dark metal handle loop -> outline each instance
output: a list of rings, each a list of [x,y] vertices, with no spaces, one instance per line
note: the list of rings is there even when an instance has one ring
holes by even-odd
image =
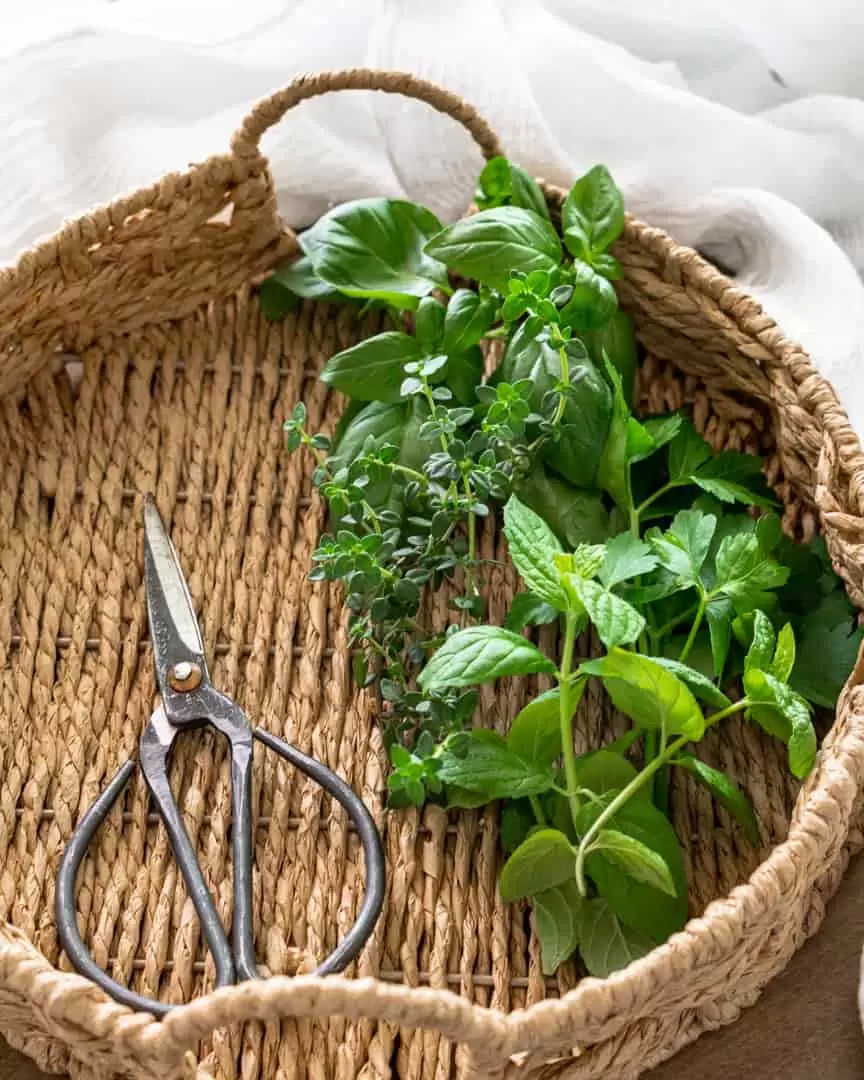
[[[119,1003],[135,1010],[161,1017],[176,1007],[143,996],[115,981],[94,962],[79,932],[75,889],[78,870],[96,833],[118,799],[135,769],[135,762],[130,760],[121,767],[105,789],[88,810],[70,839],[59,866],[55,894],[55,916],[60,942],[75,970],[92,981]],[[256,738],[320,785],[342,805],[358,832],[363,847],[366,870],[366,889],[363,904],[353,927],[333,952],[314,970],[315,975],[339,973],[358,955],[373,931],[383,906],[385,878],[384,855],[380,835],[367,807],[355,792],[330,769],[268,732],[257,728],[253,733]],[[224,932],[208,892],[193,891],[187,878],[187,884],[217,967],[217,986],[234,983],[235,970]],[[168,833],[176,857],[175,841],[181,838],[173,827]],[[163,800],[158,800],[160,815],[165,823]],[[192,862],[200,878],[197,860]],[[182,836],[188,837],[181,822]],[[217,925],[213,927],[211,913]]]

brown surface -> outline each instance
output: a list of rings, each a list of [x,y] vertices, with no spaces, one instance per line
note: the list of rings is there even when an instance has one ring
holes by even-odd
[[[733,1025],[702,1038],[652,1073],[645,1080],[817,1080],[864,1080],[864,1038],[857,1018],[856,999],[859,957],[864,938],[864,859],[855,860],[840,892],[830,908],[822,931],[804,947],[785,973],[766,990],[761,1000]],[[42,1080],[42,1073],[0,1042],[0,1080]]]

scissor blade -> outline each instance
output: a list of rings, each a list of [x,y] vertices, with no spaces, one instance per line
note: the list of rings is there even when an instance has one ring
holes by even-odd
[[[176,662],[193,658],[190,653],[204,666],[204,646],[188,587],[181,569],[175,549],[161,519],[155,500],[147,495],[144,506],[145,536],[145,578],[147,605],[156,666],[161,681],[164,674]]]

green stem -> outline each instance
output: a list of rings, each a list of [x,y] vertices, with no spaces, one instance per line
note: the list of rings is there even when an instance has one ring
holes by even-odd
[[[429,479],[423,474],[418,471],[397,463],[391,463],[387,464],[391,471],[398,472],[426,486],[429,484]]]
[[[606,824],[636,792],[654,776],[664,766],[670,762],[691,739],[690,735],[681,735],[650,762],[618,794],[597,817],[580,841],[577,853],[575,874],[577,885],[582,895],[587,895],[584,864],[588,850]],[[745,698],[706,718],[705,724],[706,728],[733,714],[749,707],[751,702]]]
[[[695,616],[690,632],[681,653],[679,657],[679,662],[684,663],[692,649],[705,614],[708,599],[704,589],[700,589],[700,597]]]
[[[651,631],[651,637],[656,640],[661,639],[683,622],[688,620],[694,618],[699,605],[695,605],[685,612],[679,614],[661,626]]]
[[[560,726],[563,749],[565,772],[571,815],[578,834],[578,820],[580,805],[578,793],[579,785],[576,770],[576,763],[571,724],[572,717],[571,698],[571,672],[578,617],[575,613],[567,612],[565,623],[565,631],[561,667],[558,675],[560,683]]]
[[[530,795],[530,803],[538,824],[543,827],[547,827],[548,824],[546,819],[538,796],[536,795]]]
[[[380,534],[381,532],[380,521],[374,509],[365,499],[362,504],[368,515],[372,523],[375,532]]]
[[[670,481],[646,498],[635,510],[637,517],[641,517],[645,510],[650,506],[658,499],[670,491],[680,486],[678,482],[674,481]]]
[[[565,346],[559,347],[559,354],[561,362],[561,382],[567,387],[569,387],[569,363]],[[551,422],[553,427],[558,425],[561,421],[566,407],[566,393],[561,393],[556,408],[556,410]]]

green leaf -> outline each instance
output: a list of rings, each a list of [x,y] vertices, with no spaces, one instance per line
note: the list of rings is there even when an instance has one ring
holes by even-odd
[[[560,426],[560,437],[543,448],[542,453],[545,464],[574,485],[585,487],[592,486],[608,430],[611,410],[611,395],[606,381],[590,360],[582,343],[574,340],[567,343],[565,349],[568,367],[569,389]],[[503,381],[514,384],[527,379],[533,385],[529,402],[535,412],[541,412],[546,395],[556,390],[562,382],[563,372],[560,352],[538,336],[539,327],[537,319],[529,319],[518,328],[509,342],[498,372]]]
[[[604,252],[620,235],[624,226],[624,213],[623,198],[607,168],[598,164],[577,180],[571,189],[562,207],[562,227],[568,249],[578,258],[588,258],[593,254]]]
[[[600,580],[610,590],[621,583],[651,572],[658,564],[658,557],[647,544],[633,536],[630,532],[620,534],[607,542],[605,562],[599,573]]]
[[[842,610],[835,619],[819,620],[817,612],[805,619],[798,629],[798,644],[797,657],[790,682],[791,687],[814,704],[828,708],[834,707],[845,683],[856,663],[864,634],[862,629],[853,630],[848,611]]]
[[[697,431],[690,420],[683,419],[680,430],[669,445],[669,472],[671,481],[683,483],[701,467],[712,455],[711,447]]]
[[[776,499],[771,496],[763,476],[761,459],[753,455],[725,451],[702,464],[692,475],[692,481],[708,493],[725,502],[740,502],[748,505],[771,507],[776,505]]]
[[[586,263],[575,262],[571,272],[571,283],[573,291],[570,299],[560,312],[561,324],[581,332],[596,330],[609,321],[617,307],[617,295],[611,282]]]
[[[499,889],[502,900],[507,903],[556,887],[574,879],[575,867],[575,853],[567,837],[556,829],[540,829],[527,838],[510,856],[502,869],[499,884]]]
[[[504,852],[508,854],[516,850],[524,841],[537,823],[529,799],[509,799],[504,805],[501,812],[499,831],[499,838]]]
[[[694,739],[700,739],[704,730],[704,718],[695,698],[686,684],[664,666],[647,657],[615,648],[602,658],[581,664],[580,673],[600,675],[615,706],[635,721],[641,727],[658,730],[665,725],[666,734],[682,734]]]
[[[287,314],[298,307],[300,300],[297,295],[272,277],[262,281],[258,291],[259,303],[262,314],[269,320],[280,320]]]
[[[475,280],[504,292],[513,271],[525,273],[538,269],[552,270],[561,263],[561,244],[551,222],[527,210],[516,207],[500,207],[473,215],[444,229],[428,242],[425,249],[426,254],[443,263],[461,276]]]
[[[613,397],[612,414],[608,432],[597,470],[597,485],[612,497],[621,512],[628,518],[631,510],[630,469],[627,453],[629,408],[623,394],[620,376],[607,359],[606,374],[613,387]]]
[[[764,554],[754,533],[738,533],[724,538],[719,547],[715,560],[717,576],[714,592],[721,592],[732,600],[733,605],[738,614],[744,614],[759,608],[766,608],[772,601],[766,590],[775,589],[784,584],[788,577],[789,571]]]
[[[491,298],[481,299],[476,292],[468,289],[459,289],[451,297],[447,306],[444,328],[443,349],[446,354],[461,353],[479,343],[494,323],[496,314],[496,304]]]
[[[609,591],[595,581],[577,579],[574,582],[574,588],[601,640],[609,648],[620,645],[630,644],[636,641],[645,628],[645,618],[633,607],[620,597]]]
[[[793,775],[800,779],[806,777],[812,769],[817,754],[817,741],[810,714],[810,708],[805,699],[769,673],[752,669],[744,673],[744,688],[749,699],[755,703],[751,711],[753,718],[771,734],[783,738],[788,744],[789,767]],[[778,728],[776,723],[777,713],[785,723],[782,730]],[[773,713],[774,719],[765,713]]]
[[[428,295],[420,301],[415,320],[415,333],[417,340],[424,349],[430,352],[434,352],[440,344],[443,338],[445,319],[445,308],[438,300]]]
[[[629,799],[606,825],[633,838],[659,855],[666,864],[675,888],[674,895],[634,879],[602,852],[591,852],[586,859],[586,869],[602,897],[606,899],[617,916],[627,926],[647,934],[656,942],[664,942],[670,935],[683,927],[688,913],[688,889],[682,853],[674,830],[665,815],[649,800]],[[583,836],[611,797],[611,793],[600,803],[586,803],[580,811],[578,828]]]
[[[627,436],[626,453],[627,461],[632,464],[648,457],[653,451],[653,440],[647,429],[631,415],[627,423]]]
[[[477,729],[473,729],[467,753],[461,756],[446,749],[441,755],[441,763],[438,773],[440,780],[448,786],[483,793],[488,801],[505,798],[514,799],[543,793],[553,786],[555,777],[551,769],[525,760],[504,744],[476,738]]]
[[[635,767],[619,753],[606,749],[599,749],[580,756],[576,760],[576,774],[579,786],[600,795],[610,792],[616,792],[626,787],[637,775]],[[651,799],[650,785],[646,784],[636,790],[634,798]]]
[[[514,632],[518,632],[530,625],[545,625],[554,621],[560,616],[557,609],[530,592],[524,592],[516,595],[513,600],[504,621],[505,628]]]
[[[482,381],[484,365],[483,349],[475,345],[464,352],[451,354],[448,358],[444,373],[446,384],[458,402],[467,406],[473,406],[476,401],[476,389]]]
[[[555,887],[535,894],[532,898],[534,923],[541,950],[541,966],[544,975],[551,975],[573,954],[579,943],[580,912],[584,901],[574,881],[567,881]]]
[[[677,891],[670,872],[662,856],[635,838],[613,829],[601,829],[591,847],[591,852],[602,852],[607,859],[622,869],[633,879],[658,889],[671,896],[675,896]]]
[[[731,643],[731,627],[733,615],[733,608],[731,602],[724,598],[711,600],[706,607],[705,613],[709,628],[710,640],[715,676],[719,679],[722,675],[726,664]]]
[[[787,684],[795,664],[796,654],[795,636],[790,623],[785,623],[777,637],[777,644],[773,659],[768,668],[769,672],[782,682]]]
[[[647,934],[624,925],[620,922],[607,899],[601,896],[595,899],[584,900],[580,906],[577,933],[580,955],[589,973],[597,978],[605,978],[651,952],[655,944]]]
[[[319,300],[331,300],[338,299],[340,294],[328,284],[319,278],[315,271],[312,259],[305,255],[288,264],[278,267],[268,280],[276,282],[297,297]]]
[[[556,672],[554,663],[523,637],[505,629],[492,626],[472,626],[451,635],[433,656],[419,676],[418,683],[425,690],[475,685],[505,676]]]
[[[708,765],[691,754],[680,754],[673,763],[690,772],[713,796],[741,826],[751,844],[755,847],[759,843],[758,825],[752,805],[748,797],[727,774]]]
[[[382,300],[397,308],[414,310],[420,298],[448,284],[445,267],[424,250],[429,240],[440,232],[441,224],[431,211],[406,201],[375,198],[354,201],[338,206],[319,220],[314,227],[301,235],[298,241],[311,258],[317,277],[345,295]]]
[[[628,406],[632,403],[635,384],[636,356],[636,346],[631,317],[619,309],[612,314],[607,322],[595,329],[582,331],[582,338],[595,365],[602,371],[605,365],[604,356],[618,374],[620,378],[624,400]]]
[[[579,578],[587,580],[596,576],[602,567],[605,560],[605,545],[584,545],[580,545],[570,554],[556,557],[555,562],[558,567],[570,574],[574,574]]]
[[[448,809],[476,809],[486,805],[493,800],[485,791],[474,791],[453,785],[448,785],[446,795],[447,795],[446,804]]]
[[[642,426],[651,440],[650,450],[643,456],[646,457],[670,443],[678,434],[681,429],[684,419],[681,413],[677,412],[666,416],[650,417],[642,422]],[[641,458],[631,457],[631,461],[643,460]]]
[[[356,345],[333,356],[322,371],[320,379],[344,393],[358,400],[396,402],[400,400],[400,387],[405,377],[404,368],[405,363],[417,361],[423,354],[417,340],[410,335],[394,331],[389,331],[362,341]]]
[[[556,535],[567,547],[574,548],[582,543],[593,544],[603,542],[610,533],[610,518],[599,492],[577,489],[547,472],[540,466],[536,466],[516,488],[519,499],[544,518]]]
[[[745,659],[745,670],[753,669],[770,671],[775,651],[775,634],[773,626],[770,620],[763,612],[757,609],[754,613],[753,637]]]
[[[675,675],[689,687],[695,697],[718,710],[722,710],[731,704],[730,699],[703,673],[691,667],[676,660],[663,657],[653,657],[654,662],[662,666]]]
[[[556,687],[541,694],[522,709],[513,720],[507,739],[508,748],[527,761],[549,766],[562,754],[562,741],[560,719],[560,689]],[[577,692],[574,696],[574,708],[581,694],[581,683]]]
[[[561,545],[551,530],[542,518],[518,499],[515,495],[511,495],[504,507],[504,532],[507,539],[510,557],[521,577],[533,594],[562,612],[567,609],[567,598],[561,584],[560,577],[555,567],[555,556],[562,553]]]
[[[650,535],[649,540],[660,562],[674,577],[679,586],[691,586],[697,583],[708,553],[717,523],[716,516],[695,510],[684,510],[677,514],[667,532],[660,536]]]
[[[480,174],[476,199],[478,207],[483,210],[505,205],[511,205],[524,208],[548,219],[549,211],[544,197],[537,183],[520,167],[499,156],[489,160]]]

